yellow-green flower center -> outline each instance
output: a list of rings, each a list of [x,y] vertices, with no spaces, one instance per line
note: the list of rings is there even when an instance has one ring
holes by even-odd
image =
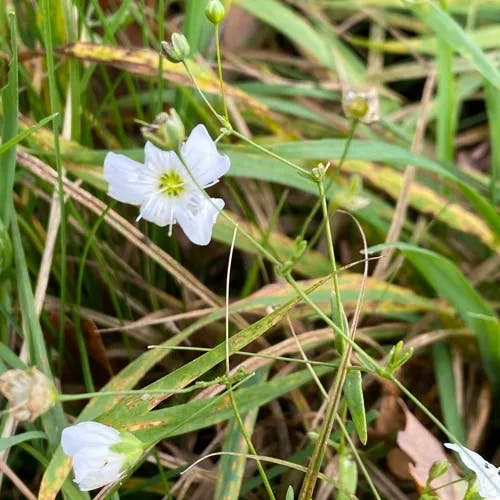
[[[162,174],[159,181],[159,188],[161,192],[169,196],[176,197],[182,194],[185,188],[184,187],[185,183],[183,179],[178,172],[174,170],[170,170]]]

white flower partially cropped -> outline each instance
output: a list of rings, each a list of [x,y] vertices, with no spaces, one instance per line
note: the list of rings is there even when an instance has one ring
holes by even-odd
[[[108,195],[119,201],[140,206],[140,214],[138,219],[143,218],[160,226],[170,226],[170,235],[173,224],[178,223],[188,238],[195,244],[206,245],[210,242],[213,225],[219,213],[225,205],[221,198],[209,198],[204,189],[213,185],[230,169],[229,157],[218,153],[216,145],[202,124],[195,126],[180,152],[183,162],[175,152],[161,150],[148,141],[145,146],[145,160],[144,165],[121,154],[108,153],[104,162],[104,177],[109,183]]]
[[[75,475],[75,480],[81,491],[88,491],[101,487],[119,480],[127,469],[139,459],[143,451],[143,443],[130,433],[119,431],[111,427],[95,422],[90,421],[80,423],[66,428],[62,431],[61,444],[63,451],[73,459],[73,467]]]
[[[444,443],[444,446],[456,452],[465,466],[476,474],[479,493],[485,500],[500,500],[500,469],[485,460],[477,453],[461,445],[449,443]]]

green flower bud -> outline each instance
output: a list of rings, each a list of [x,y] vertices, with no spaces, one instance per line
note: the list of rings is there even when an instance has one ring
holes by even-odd
[[[449,462],[446,460],[440,460],[433,463],[430,469],[428,477],[427,484],[431,482],[435,479],[443,475],[449,470],[450,466]]]
[[[218,0],[209,0],[205,10],[205,14],[209,21],[216,25],[217,25],[224,19],[225,15],[225,9],[223,4]]]
[[[182,120],[174,108],[171,108],[168,113],[163,112],[159,114],[151,124],[145,123],[141,128],[141,132],[144,137],[152,142],[159,147],[164,149],[177,151],[185,140],[185,129]]]
[[[7,229],[0,219],[0,281],[6,275],[7,271],[11,268],[12,260],[12,247],[9,235]]]
[[[162,41],[161,43],[162,49],[164,54],[170,62],[177,63],[181,62],[188,58],[190,51],[190,47],[188,42],[186,38],[183,34],[179,33],[173,33],[171,37],[171,42]]]
[[[342,97],[342,105],[344,112],[347,117],[361,121],[368,124],[375,122],[379,119],[379,109],[378,94],[376,89],[372,88],[365,91],[347,90]]]
[[[396,345],[392,347],[388,357],[387,367],[391,373],[392,372],[399,368],[409,360],[413,353],[413,347],[405,350],[403,341],[399,341]]]

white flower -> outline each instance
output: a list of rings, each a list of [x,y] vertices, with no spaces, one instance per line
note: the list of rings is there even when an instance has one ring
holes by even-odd
[[[479,494],[487,500],[500,500],[500,467],[498,468],[485,460],[477,453],[461,445],[449,443],[444,443],[444,446],[455,451],[459,454],[460,458],[464,465],[476,474],[478,486]]]
[[[219,198],[209,198],[204,189],[216,183],[220,177],[226,173],[230,166],[229,157],[218,153],[216,146],[205,127],[200,124],[194,128],[180,152],[182,161],[175,152],[161,150],[148,141],[145,147],[145,162],[142,164],[123,155],[108,152],[104,162],[104,177],[109,183],[108,195],[119,201],[140,206],[140,214],[138,219],[143,218],[160,226],[170,225],[170,233],[173,224],[178,223],[188,238],[195,244],[206,245],[210,242],[213,226],[218,214],[224,206],[224,201]]]
[[[73,467],[75,474],[75,481],[83,492],[101,487],[119,480],[125,471],[139,459],[143,451],[143,446],[142,442],[129,433],[119,431],[111,427],[95,422],[89,421],[80,423],[66,428],[62,431],[61,444],[63,451],[73,459]]]

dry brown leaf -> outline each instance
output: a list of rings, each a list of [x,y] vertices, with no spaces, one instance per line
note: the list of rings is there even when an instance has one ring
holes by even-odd
[[[406,428],[402,431],[398,432],[397,442],[401,449],[409,456],[413,463],[409,463],[408,468],[411,475],[419,491],[423,490],[427,481],[430,469],[434,462],[442,460],[447,460],[442,443],[435,438],[419,421],[408,409],[404,403],[400,402],[401,407],[404,412],[406,420]],[[460,480],[460,477],[450,468],[447,473],[437,478],[432,482],[432,486],[436,488],[435,493],[438,497],[444,500],[460,500],[464,497],[456,488],[453,482]]]
[[[400,391],[394,384],[384,380],[381,381],[383,392],[378,411],[378,417],[375,424],[375,432],[380,436],[386,436],[397,430],[400,430],[404,428],[404,419],[399,402]]]
[[[386,458],[387,465],[391,472],[393,474],[400,479],[407,480],[411,480],[412,477],[409,471],[410,460],[408,456],[399,448],[393,448],[387,453]]]

